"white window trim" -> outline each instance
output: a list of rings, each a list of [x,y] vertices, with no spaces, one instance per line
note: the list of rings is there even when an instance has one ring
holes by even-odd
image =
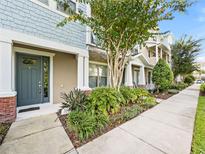
[[[108,66],[107,63],[98,62],[94,61],[89,61],[89,65],[90,64],[98,65],[105,66],[107,67],[107,85],[105,86],[108,86],[109,82],[108,80],[109,78],[108,74],[109,76],[108,67]],[[89,76],[90,78],[90,73]],[[97,88],[96,86],[95,88]],[[93,87],[92,89],[94,89]],[[89,80],[89,82],[90,82],[90,81]]]
[[[58,10],[57,9],[57,2],[52,2],[52,3],[50,2],[55,0],[48,0],[48,5],[45,4],[37,0],[31,0],[32,2],[40,6],[45,8],[58,14],[65,17],[68,17],[69,15]],[[75,3],[76,3],[76,13],[78,13],[79,3],[75,0],[70,0]],[[50,5],[53,4],[53,6]],[[55,3],[55,8],[54,6]]]

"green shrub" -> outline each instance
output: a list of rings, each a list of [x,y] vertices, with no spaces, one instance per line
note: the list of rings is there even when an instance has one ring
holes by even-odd
[[[114,115],[112,115],[108,118],[111,118],[108,120],[112,123],[110,124],[118,122],[121,123],[122,121],[126,121],[135,117],[143,111],[143,108],[138,105],[139,104],[135,104],[131,106],[125,106],[121,108],[121,112],[118,113]]]
[[[205,83],[203,83],[202,85],[201,83],[200,90],[201,92],[205,93]]]
[[[111,114],[118,112],[120,108],[120,105],[124,103],[125,101],[121,93],[115,89],[114,88],[110,88],[100,87],[102,88],[98,88],[94,90],[93,90],[89,97],[89,101],[88,110],[92,112],[93,113],[97,112],[102,113],[105,115],[109,115],[109,113],[113,113]]]
[[[137,95],[135,95],[134,90],[133,88],[127,87],[122,87],[121,86],[120,91],[124,99],[127,104],[130,103],[131,103],[137,100]]]
[[[127,107],[127,108],[123,115],[123,120],[129,120],[135,117],[141,113],[143,109],[139,106],[136,104],[130,107]]]
[[[193,76],[191,75],[189,75],[184,78],[184,83],[187,83],[189,85],[193,84],[194,80],[195,80]]]
[[[179,90],[175,89],[170,89],[169,88],[168,93],[172,94],[176,94],[179,93]]]
[[[170,85],[171,86],[173,79],[173,73],[170,68],[169,66],[164,60],[160,59],[159,59],[158,63],[155,66],[153,70],[153,74],[152,79],[157,89],[163,91],[169,89]]]
[[[151,96],[147,96],[143,98],[145,99],[140,103],[140,107],[141,105],[145,110],[150,108],[156,105],[157,103],[155,98]]]
[[[183,82],[179,82],[179,83],[172,84],[170,87],[170,89],[182,90],[186,88],[187,86],[188,88],[188,84]]]
[[[139,103],[139,104],[144,102],[144,99],[149,96],[150,96],[150,94],[146,89],[140,88],[133,88],[133,92],[136,97],[135,103]]]
[[[97,113],[95,114],[96,124],[96,128],[100,129],[99,130],[105,127],[105,124],[106,126],[109,121],[109,117],[103,114]]]
[[[91,113],[79,111],[73,111],[68,114],[67,124],[69,128],[75,132],[78,136],[80,140],[83,140],[88,138],[95,133],[96,129],[97,129],[96,125],[96,121],[95,116],[94,117]]]
[[[68,94],[64,93],[63,93],[61,97],[64,101],[62,104],[62,108],[70,108],[68,109],[72,111],[75,110],[84,110],[87,102],[87,97],[85,93],[78,89],[75,89],[71,91]]]

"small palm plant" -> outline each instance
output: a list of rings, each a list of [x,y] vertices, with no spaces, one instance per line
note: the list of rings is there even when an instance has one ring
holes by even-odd
[[[66,108],[70,110],[70,111],[77,110],[81,111],[85,109],[86,104],[87,100],[87,98],[86,94],[82,91],[78,89],[75,89],[71,91],[68,94],[64,93],[63,93],[61,97],[64,101],[63,103],[62,101],[62,109],[65,109]]]

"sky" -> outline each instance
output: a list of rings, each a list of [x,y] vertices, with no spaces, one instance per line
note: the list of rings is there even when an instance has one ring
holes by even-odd
[[[174,36],[175,39],[177,39],[184,35],[187,35],[192,36],[197,39],[205,39],[205,4],[205,0],[197,0],[196,4],[195,2],[190,8],[189,7],[185,13],[177,13],[175,14],[175,18],[172,20],[164,21],[159,24],[160,28],[162,32],[169,31],[167,30],[171,31]],[[197,56],[197,61],[201,61],[205,62],[205,40],[202,43],[202,49],[198,57]]]

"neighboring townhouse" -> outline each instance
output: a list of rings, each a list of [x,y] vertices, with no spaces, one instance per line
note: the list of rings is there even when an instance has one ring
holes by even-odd
[[[63,6],[59,4],[54,0],[1,0],[0,3],[0,121],[13,120],[16,118],[16,112],[29,107],[39,107],[40,105],[61,103],[61,92],[68,92],[72,89],[77,87],[82,89],[86,89],[90,86],[88,84],[89,56],[86,41],[86,27],[77,22],[73,22],[68,24],[63,27],[57,27],[57,24],[65,18],[68,14],[63,8]],[[68,0],[72,8],[76,12],[80,11],[86,14],[87,12],[87,6],[76,2],[76,0]]]
[[[130,59],[128,64],[126,66],[124,73],[123,82],[122,84],[126,86],[133,87],[133,86],[146,87],[147,89],[151,89],[155,87],[154,86],[152,82],[152,71],[158,60],[161,58],[164,59],[171,67],[171,50],[170,46],[172,43],[172,35],[169,33],[165,34],[160,34],[156,35],[145,42],[145,46],[141,46],[137,45],[136,46],[133,50],[132,55]],[[105,51],[100,48],[97,44],[98,44],[97,40],[92,34],[90,40],[92,40],[88,43],[89,55],[89,86],[92,88],[102,86],[107,86],[108,84],[108,77],[107,79],[108,72],[107,68],[106,55]]]
[[[159,30],[158,32],[154,32],[159,34],[155,35],[147,41],[146,41],[144,46],[141,46],[137,45],[135,49],[134,47],[133,55],[130,60],[126,67],[124,84],[127,86],[140,86],[148,88],[146,89],[151,89],[154,87],[152,81],[152,71],[154,67],[160,58],[165,60],[170,66],[171,68],[171,52],[172,36],[170,33],[164,34],[160,34]]]

